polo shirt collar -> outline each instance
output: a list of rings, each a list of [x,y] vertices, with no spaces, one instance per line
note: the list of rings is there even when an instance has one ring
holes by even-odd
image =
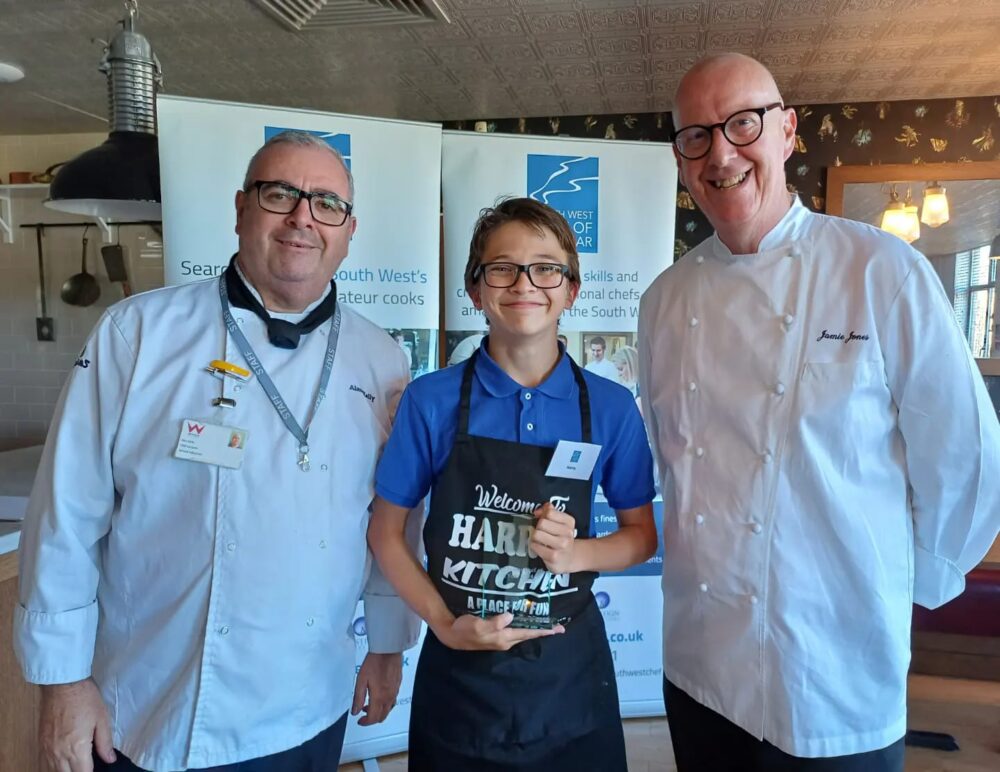
[[[507,397],[526,389],[510,377],[488,354],[488,335],[480,343],[479,354],[475,365],[476,375],[480,383],[489,394],[498,397]],[[560,358],[556,367],[545,380],[534,389],[553,399],[567,399],[573,396],[575,381],[569,357],[563,344],[559,341]]]

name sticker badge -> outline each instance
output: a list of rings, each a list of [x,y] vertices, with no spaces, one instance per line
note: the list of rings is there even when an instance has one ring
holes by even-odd
[[[194,419],[182,420],[180,436],[174,454],[176,458],[236,469],[241,468],[248,431],[238,428],[216,424]]]
[[[589,480],[602,446],[595,444],[561,440],[557,446],[545,474],[546,476],[585,480]]]

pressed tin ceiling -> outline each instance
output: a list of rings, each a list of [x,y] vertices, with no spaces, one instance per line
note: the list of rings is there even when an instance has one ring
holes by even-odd
[[[1000,93],[1000,0],[436,0],[451,21],[290,30],[253,0],[139,0],[139,29],[149,38],[163,66],[166,94],[423,120],[668,111],[678,78],[691,63],[706,53],[735,50],[755,55],[771,67],[788,102],[797,104],[989,95]],[[0,60],[21,66],[27,74],[21,82],[0,86],[0,134],[104,131],[103,121],[74,110],[106,116],[105,79],[97,70],[103,46],[124,13],[121,0],[0,0]]]

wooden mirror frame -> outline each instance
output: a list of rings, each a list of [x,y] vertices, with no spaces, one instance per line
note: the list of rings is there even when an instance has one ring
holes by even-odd
[[[946,185],[948,181],[961,180],[1000,179],[1000,161],[984,161],[978,162],[866,165],[828,166],[826,186],[826,213],[843,217],[844,189],[847,184],[864,183],[881,183],[915,181],[919,182],[938,181]],[[988,359],[976,359],[984,375],[1000,375],[1000,358],[995,357]]]
[[[1000,161],[984,161],[978,162],[833,166],[827,168],[826,195],[826,214],[843,216],[843,200],[844,189],[847,184],[862,183],[882,183],[908,181],[940,181],[945,185],[947,181],[958,180],[1000,179]]]

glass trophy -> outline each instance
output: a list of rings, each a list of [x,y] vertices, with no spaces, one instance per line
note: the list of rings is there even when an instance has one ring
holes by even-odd
[[[486,617],[508,612],[514,614],[510,627],[524,629],[551,629],[557,622],[552,613],[552,591],[554,577],[542,560],[529,551],[529,543],[534,518],[513,515],[508,517],[483,519],[484,527],[481,561],[483,567],[480,580],[480,617]],[[494,529],[493,533],[486,535],[486,529]]]

